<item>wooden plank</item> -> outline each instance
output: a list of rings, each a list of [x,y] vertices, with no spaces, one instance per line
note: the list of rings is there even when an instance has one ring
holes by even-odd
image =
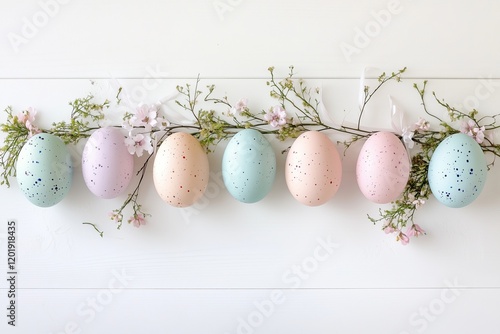
[[[0,197],[6,204],[1,215],[6,219],[13,218],[19,221],[20,283],[22,288],[101,288],[105,283],[101,274],[115,268],[124,268],[137,277],[136,288],[289,288],[298,278],[288,272],[296,265],[314,266],[314,253],[320,242],[330,240],[339,245],[327,260],[320,263],[308,279],[300,282],[307,287],[331,288],[386,288],[431,287],[441,283],[444,277],[459,276],[469,287],[498,287],[500,272],[497,259],[500,249],[496,240],[500,227],[495,223],[498,213],[496,182],[500,177],[498,167],[489,172],[487,185],[479,199],[470,206],[462,209],[449,209],[432,200],[418,214],[417,220],[428,231],[428,235],[412,242],[411,247],[403,247],[367,220],[366,214],[375,215],[379,206],[365,200],[357,188],[354,170],[359,146],[351,148],[343,158],[344,176],[339,193],[325,206],[314,208],[302,206],[290,196],[284,180],[284,155],[278,154],[278,175],[271,193],[261,202],[250,205],[238,203],[226,192],[220,177],[223,144],[208,156],[213,174],[204,201],[189,209],[176,209],[164,204],[155,193],[150,172],[146,176],[142,202],[146,210],[153,215],[148,226],[138,230],[128,225],[117,231],[108,219],[108,212],[120,206],[125,196],[112,200],[100,200],[89,193],[77,167],[72,189],[68,197],[55,207],[47,209],[37,208],[27,203],[14,182],[12,189],[0,188]],[[115,91],[107,90],[107,80],[98,80],[93,87],[86,79],[19,80],[0,80],[0,105],[12,104],[17,111],[32,105],[40,109],[39,124],[45,125],[68,116],[67,102],[92,90],[107,97],[114,97]],[[410,79],[386,87],[376,99],[363,120],[369,127],[390,129],[390,115],[386,94],[392,94],[408,112],[408,119],[417,120],[423,113],[419,106],[417,93],[411,87],[416,80]],[[323,87],[325,104],[334,121],[356,122],[359,81],[352,79],[325,79],[307,81]],[[477,97],[480,110],[493,115],[500,95],[494,90],[489,98],[480,99],[474,94],[479,86],[483,94],[487,90],[481,80],[436,79],[429,82],[429,90],[433,90],[453,104],[461,104]],[[252,110],[266,109],[274,103],[269,97],[265,80],[219,80],[204,80],[204,84],[215,83],[221,95],[226,94],[234,101],[247,96]],[[152,103],[179,84],[193,81],[184,79],[177,81],[167,80],[150,92],[145,102]],[[90,227],[82,225],[84,221],[96,222],[106,233],[102,240]],[[142,86],[142,80],[119,80],[129,91]],[[270,138],[277,154],[289,145]],[[331,140],[342,140],[342,136],[332,133]],[[0,263],[5,262],[5,253],[0,251]],[[500,83],[496,79],[492,87],[496,88]],[[5,234],[6,228],[4,223],[0,232]],[[442,112],[433,105],[433,111]]]
[[[462,334],[478,331],[492,334],[500,324],[496,311],[500,306],[499,301],[500,293],[499,289],[464,289],[444,286],[433,289],[390,289],[374,290],[368,289],[270,290],[176,290],[150,289],[146,290],[124,289],[118,284],[112,289],[86,289],[82,290],[66,289],[31,289],[19,291],[18,304],[19,309],[17,325],[14,329],[1,322],[2,333],[34,332],[41,333],[107,333],[111,330],[124,333],[135,332],[156,332],[160,330],[171,333],[199,333],[201,328],[206,333],[284,333],[297,334],[306,332],[323,333],[360,333],[369,329],[374,332],[403,334],[452,332]]]
[[[44,77],[72,78],[77,77],[143,77],[153,70],[172,77],[194,77],[201,72],[208,76],[221,78],[264,77],[268,66],[300,66],[307,76],[324,77],[357,77],[364,66],[389,67],[410,66],[412,75],[426,77],[471,77],[500,76],[497,64],[500,52],[491,46],[490,35],[499,26],[497,15],[500,3],[484,0],[456,5],[451,1],[443,1],[438,4],[429,1],[387,0],[353,2],[317,0],[308,2],[270,1],[263,0],[245,1],[216,0],[212,1],[171,1],[160,3],[151,0],[142,2],[109,1],[105,3],[95,0],[83,2],[55,0],[31,1],[16,4],[2,3],[0,9],[2,16],[1,24],[0,55],[5,66],[0,70],[0,77]],[[480,18],[472,24],[465,24],[471,17]]]

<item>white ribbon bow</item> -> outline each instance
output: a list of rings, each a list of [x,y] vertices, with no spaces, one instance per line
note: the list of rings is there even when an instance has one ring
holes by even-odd
[[[389,94],[390,109],[391,111],[391,119],[392,127],[394,131],[402,136],[402,140],[407,150],[414,148],[414,143],[412,139],[414,134],[414,130],[415,130],[413,125],[407,125],[405,119],[405,113],[403,109],[399,107],[399,106]],[[373,67],[365,67],[362,72],[360,79],[359,97],[358,100],[360,110],[365,102],[365,97],[366,77],[368,72],[375,70],[380,73],[380,69]]]
[[[398,105],[389,94],[390,109],[391,111],[391,121],[393,130],[397,133],[401,134],[403,143],[408,150],[414,148],[414,143],[412,139],[414,134],[414,126],[412,125],[409,126],[405,124],[405,113]]]

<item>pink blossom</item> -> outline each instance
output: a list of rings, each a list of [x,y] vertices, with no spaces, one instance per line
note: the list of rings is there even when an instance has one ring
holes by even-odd
[[[36,115],[37,114],[37,110],[29,106],[28,110],[23,111],[19,113],[18,118],[19,122],[24,124],[25,126],[29,131],[29,137],[41,132],[41,130],[37,128],[34,124]]]
[[[483,126],[479,127],[477,123],[474,120],[470,119],[468,121],[464,121],[461,126],[461,132],[468,135],[476,140],[476,142],[480,144],[484,141],[485,135],[484,136],[485,126]]]
[[[138,228],[142,225],[146,225],[146,221],[144,215],[140,213],[135,213],[128,221],[129,223],[133,223],[134,226]]]
[[[430,123],[424,119],[420,117],[419,118],[418,122],[415,123],[415,130],[426,131],[430,129]]]
[[[248,101],[248,99],[246,98],[242,98],[236,103],[234,107],[233,107],[229,110],[229,114],[233,116],[237,113],[241,114],[242,113],[248,110],[248,105],[247,107]]]
[[[268,121],[271,126],[275,128],[280,127],[286,124],[287,120],[286,121],[287,114],[285,108],[284,110],[280,105],[272,107],[269,111],[264,117],[265,120]]]
[[[396,239],[397,241],[401,241],[402,245],[406,245],[408,244],[410,240],[408,236],[402,232],[400,230],[399,233]]]
[[[153,147],[151,142],[151,138],[149,134],[136,134],[136,135],[125,138],[125,144],[130,154],[135,154],[139,157],[143,156],[142,155],[145,149],[151,155],[153,151]]]
[[[123,215],[122,214],[115,211],[112,212],[111,211],[109,215],[111,220],[116,222],[117,223],[121,223],[123,219]]]
[[[383,228],[383,231],[387,234],[389,234],[395,232],[396,230],[392,224],[393,223],[388,222]]]
[[[37,110],[31,107],[29,107],[28,110],[25,110],[19,113],[17,117],[20,123],[26,124],[27,121],[34,122],[37,111]]]
[[[142,104],[137,107],[135,114],[131,117],[129,122],[132,126],[143,127],[148,131],[150,131],[152,127],[156,126],[157,122],[158,105],[152,105]]]
[[[416,224],[412,224],[407,230],[406,233],[408,236],[409,237],[418,237],[419,235],[426,234],[426,233],[420,226]]]
[[[160,130],[164,130],[171,125],[170,124],[170,123],[166,118],[162,117],[157,117],[157,125]]]
[[[485,126],[480,127],[482,128],[476,128],[473,130],[475,134],[474,137],[477,143],[478,142],[480,144],[484,141],[485,137],[484,133],[485,129]]]
[[[421,206],[425,204],[425,200],[421,199],[415,199],[412,203],[415,207],[417,209],[421,207]]]
[[[473,128],[475,128],[477,124],[471,119],[462,122],[460,132],[467,134],[470,136],[472,136],[472,132]]]

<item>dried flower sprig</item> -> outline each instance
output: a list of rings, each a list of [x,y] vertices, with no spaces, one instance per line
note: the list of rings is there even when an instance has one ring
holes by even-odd
[[[399,71],[393,72],[389,75],[384,72],[377,78],[378,84],[371,92],[369,86],[365,85],[363,88],[363,97],[362,102],[360,108],[360,113],[358,118],[357,127],[358,131],[360,129],[361,125],[362,118],[364,114],[366,107],[371,99],[384,84],[389,81],[394,80],[397,82],[401,82],[402,75],[406,70],[408,68],[405,67]]]
[[[438,98],[435,92],[432,93],[435,101],[447,110],[449,121],[444,120],[428,111],[427,103],[425,99],[427,81],[424,81],[422,87],[413,84],[419,95],[424,112],[433,119],[438,121],[439,130],[430,130],[430,123],[421,118],[414,126],[412,139],[418,146],[418,150],[411,158],[410,177],[401,197],[393,203],[391,208],[386,210],[379,209],[379,217],[375,218],[368,215],[369,220],[374,223],[383,222],[382,229],[387,233],[396,233],[396,239],[404,244],[408,243],[411,237],[417,237],[425,232],[419,225],[414,222],[414,217],[417,210],[424,205],[432,194],[428,180],[428,169],[432,154],[441,142],[449,136],[459,132],[465,133],[476,140],[485,154],[493,154],[494,158],[500,155],[500,145],[495,143],[487,133],[500,127],[495,123],[500,114],[489,116],[478,117],[479,113],[475,108],[469,112],[464,112],[450,105],[443,100]],[[456,129],[452,123],[462,121],[460,129]],[[492,167],[493,161],[488,167]]]
[[[171,124],[166,116],[161,114],[161,105],[139,105],[133,110],[127,109],[123,116],[123,125],[113,125],[128,130],[128,134],[124,140],[130,154],[141,157],[145,151],[148,155],[137,173],[138,178],[135,188],[127,197],[120,208],[113,210],[110,214],[110,218],[117,223],[117,229],[121,228],[124,220],[124,212],[127,207],[132,206],[132,215],[126,221],[138,227],[145,224],[145,218],[150,215],[145,213],[139,201],[140,188],[154,150],[173,132],[180,130],[189,132],[194,135],[208,152],[221,141],[229,138],[242,129],[253,128],[267,135],[274,135],[281,140],[298,137],[303,131],[314,130],[322,131],[331,130],[352,135],[355,140],[369,136],[372,132],[340,125],[327,124],[321,117],[319,110],[321,99],[319,88],[309,88],[304,80],[295,78],[294,67],[290,65],[288,75],[280,80],[276,77],[274,67],[269,68],[270,80],[265,83],[270,87],[270,96],[276,99],[279,103],[257,113],[251,112],[246,98],[239,99],[233,106],[226,96],[219,98],[214,97],[215,85],[208,85],[206,95],[202,98],[203,93],[199,88],[200,79],[193,85],[178,86],[177,91],[184,98],[183,102],[176,99],[175,104],[194,118],[192,124]],[[101,103],[95,103],[93,94],[70,102],[71,110],[69,121],[54,122],[50,129],[39,129],[34,125],[36,110],[29,109],[15,116],[10,106],[7,110],[7,121],[0,129],[7,134],[5,145],[1,148],[0,165],[2,169],[2,184],[9,185],[9,179],[15,176],[15,168],[17,155],[29,137],[37,132],[45,132],[58,136],[66,143],[74,144],[89,137],[93,132],[101,127],[100,123],[106,119],[105,110],[111,106],[108,99]],[[377,90],[390,79],[398,79],[405,69],[388,76],[380,75],[378,86],[371,92],[365,87],[366,98],[361,109],[361,116],[366,105]],[[223,106],[223,111],[201,106],[200,102],[211,103],[217,107]],[[115,97],[118,105],[123,101],[120,95],[123,91],[120,87]],[[103,232],[94,224],[85,222],[94,228],[102,236]]]
[[[135,227],[139,227],[146,224],[146,217],[151,216],[151,215],[142,210],[142,206],[139,202],[139,193],[140,187],[143,181],[149,162],[153,155],[149,155],[143,165],[136,174],[139,175],[139,179],[132,193],[128,194],[127,198],[119,209],[114,209],[110,214],[110,220],[117,222],[117,229],[121,229],[123,222],[123,210],[131,204],[133,213],[127,221],[130,225],[132,222]]]
[[[90,94],[83,98],[78,98],[68,104],[72,107],[72,109],[69,122],[66,121],[54,122],[51,129],[42,131],[59,137],[67,144],[75,144],[81,140],[90,137],[93,131],[100,128],[99,122],[105,119],[105,109],[108,109],[110,105],[110,101],[106,100],[101,103],[95,103],[93,94]]]
[[[1,127],[2,132],[6,133],[7,135],[4,141],[4,145],[0,149],[0,166],[2,169],[2,179],[0,182],[1,185],[6,185],[10,188],[10,178],[15,177],[16,175],[16,168],[17,158],[22,148],[30,135],[30,131],[25,122],[22,121],[17,115],[13,115],[13,111],[10,106],[5,109],[7,115],[7,119],[6,123],[2,124]]]
[[[62,139],[66,144],[70,143],[74,144],[81,140],[89,137],[93,131],[99,128],[98,122],[104,119],[104,110],[108,108],[110,103],[107,99],[101,103],[95,103],[93,95],[90,94],[83,98],[78,98],[69,103],[72,108],[69,122],[63,121],[52,124],[52,128],[48,129],[40,129],[34,124],[37,111],[33,108],[27,108],[15,116],[11,107],[6,107],[7,118],[6,123],[2,124],[0,130],[6,134],[4,144],[0,149],[0,166],[2,170],[0,185],[5,185],[10,186],[10,178],[16,177],[16,167],[18,155],[26,142],[32,135],[42,132],[55,135]]]
[[[377,131],[363,129],[361,125],[368,104],[383,85],[392,80],[399,82],[406,68],[388,74],[382,73],[378,78],[378,84],[372,89],[364,85],[357,125],[353,127],[342,124],[329,124],[322,117],[321,89],[308,87],[304,80],[295,78],[294,67],[290,66],[288,75],[281,79],[276,76],[274,67],[269,68],[270,78],[266,83],[270,90],[269,95],[277,100],[276,104],[256,112],[251,111],[246,97],[232,104],[227,96],[215,97],[215,85],[207,85],[205,94],[199,87],[200,79],[193,85],[178,86],[177,91],[183,99],[175,101],[175,105],[192,118],[191,123],[170,123],[169,115],[163,112],[161,104],[146,105],[142,104],[125,112],[122,125],[113,125],[129,130],[123,141],[131,154],[139,157],[146,154],[142,167],[138,171],[134,190],[127,197],[121,206],[110,213],[111,220],[116,221],[118,230],[125,221],[137,227],[144,225],[148,216],[139,201],[139,193],[151,158],[155,151],[170,134],[180,130],[190,133],[196,137],[208,153],[221,141],[228,139],[242,129],[253,128],[267,135],[274,135],[280,140],[292,139],[309,130],[330,131],[351,135],[343,144],[347,150],[352,143],[368,137]],[[426,233],[414,220],[416,212],[432,195],[427,176],[430,160],[435,149],[447,137],[458,132],[463,132],[475,139],[485,153],[500,157],[500,146],[494,143],[491,131],[500,127],[496,122],[499,115],[479,117],[479,111],[463,112],[441,100],[433,93],[434,100],[448,111],[449,121],[445,121],[428,111],[425,95],[427,80],[422,87],[414,85],[420,97],[424,113],[437,123],[438,129],[431,128],[431,123],[422,117],[409,128],[407,137],[395,134],[417,146],[412,152],[410,175],[407,185],[399,199],[393,202],[391,209],[379,210],[379,217],[367,216],[372,223],[382,223],[382,229],[387,233],[394,233],[401,244],[408,244],[412,238]],[[1,184],[10,185],[9,179],[15,176],[16,159],[25,142],[35,133],[44,132],[59,136],[66,143],[74,144],[88,137],[101,126],[101,122],[106,119],[105,110],[109,108],[111,102],[96,103],[92,94],[70,103],[72,109],[69,121],[53,123],[51,129],[40,129],[35,124],[36,110],[30,108],[15,116],[11,107],[6,108],[7,120],[0,129],[7,134],[4,144],[0,149]],[[127,207],[133,210],[128,219],[123,218]],[[91,225],[102,237],[103,233],[95,224],[84,222]],[[120,104],[121,87],[116,95],[117,103]],[[455,125],[461,121],[460,129]]]
[[[280,140],[292,139],[309,130],[316,130],[320,131],[331,130],[352,135],[356,140],[367,137],[374,132],[352,127],[330,125],[323,121],[319,111],[321,101],[319,88],[309,88],[303,79],[295,79],[294,66],[290,66],[288,75],[282,80],[276,79],[274,67],[268,68],[271,78],[266,83],[270,88],[270,96],[278,100],[278,104],[260,112],[252,113],[249,107],[247,98],[240,99],[233,105],[226,96],[219,98],[215,96],[215,85],[206,86],[207,92],[204,94],[200,87],[200,78],[198,77],[194,85],[188,84],[175,87],[182,98],[175,101],[175,105],[192,118],[191,124],[179,124],[167,122],[163,127],[157,127],[158,107],[153,111],[143,106],[135,111],[126,113],[124,117],[125,127],[129,129],[129,136],[128,140],[131,154],[135,152],[135,147],[139,144],[141,154],[144,147],[152,148],[160,146],[169,134],[181,129],[190,133],[197,138],[208,153],[221,141],[230,138],[240,130],[250,128],[255,129],[263,134],[276,136]],[[132,204],[134,214],[128,222],[134,221],[146,216],[138,202],[139,191],[151,154],[140,170],[141,176],[133,193],[129,195],[121,207],[110,214],[111,219],[118,223],[118,229],[122,226],[124,209]],[[398,82],[405,68],[388,76],[383,74],[379,77],[378,84],[373,91],[365,87],[366,98],[361,108],[364,109],[376,91],[387,82],[394,79]],[[138,129],[143,131],[135,136],[140,136],[140,141],[131,140],[132,132]],[[151,136],[161,134],[158,140],[153,144]],[[217,110],[211,106],[222,107]],[[166,120],[167,116],[160,119]]]

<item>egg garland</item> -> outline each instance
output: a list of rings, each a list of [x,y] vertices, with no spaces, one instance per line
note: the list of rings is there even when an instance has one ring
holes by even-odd
[[[209,169],[207,153],[222,140],[229,140],[222,162],[224,184],[231,196],[242,203],[254,203],[264,200],[272,187],[277,167],[274,152],[264,136],[272,135],[282,141],[294,139],[286,151],[285,178],[290,194],[299,202],[308,206],[319,206],[329,201],[337,193],[342,177],[342,163],[335,144],[327,137],[328,132],[338,132],[352,136],[342,144],[347,148],[359,140],[366,140],[359,154],[356,166],[356,180],[360,191],[369,201],[379,204],[391,204],[390,208],[379,211],[379,217],[367,216],[371,222],[382,223],[382,229],[387,233],[395,234],[397,240],[406,245],[411,238],[426,233],[414,220],[416,211],[434,194],[438,201],[449,207],[464,207],[477,199],[486,181],[486,172],[490,165],[486,161],[484,153],[500,156],[500,147],[485,135],[496,128],[497,115],[477,118],[477,111],[463,112],[435,97],[435,101],[447,110],[450,120],[463,122],[460,131],[442,119],[428,112],[425,99],[426,80],[423,86],[414,85],[419,94],[424,112],[442,128],[431,130],[428,120],[420,119],[413,124],[407,124],[394,132],[366,130],[361,127],[361,117],[367,104],[382,85],[392,80],[400,81],[405,69],[378,77],[378,85],[373,89],[367,86],[363,87],[359,118],[357,127],[329,124],[322,119],[323,111],[319,90],[308,88],[304,81],[295,79],[292,66],[288,77],[279,80],[274,77],[274,68],[270,67],[269,94],[278,101],[275,105],[258,113],[251,113],[245,98],[232,105],[226,97],[214,98],[215,86],[208,86],[208,92],[202,100],[198,85],[177,86],[178,92],[185,101],[176,100],[176,105],[195,118],[190,122],[170,124],[160,105],[142,105],[128,110],[123,118],[124,123],[113,125],[113,131],[120,127],[127,129],[129,134],[85,148],[82,163],[85,182],[91,193],[102,198],[114,198],[120,195],[128,185],[130,172],[130,156],[140,156],[147,152],[141,168],[136,173],[138,179],[120,208],[112,211],[111,218],[120,224],[125,220],[137,227],[144,225],[147,216],[138,200],[140,188],[149,164],[153,161],[153,182],[160,197],[171,206],[183,208],[192,205],[202,197],[208,183]],[[10,107],[6,109],[8,117],[1,129],[7,136],[0,150],[1,184],[9,185],[9,177],[17,177],[21,189],[31,202],[40,206],[51,206],[57,204],[70,187],[69,183],[55,200],[34,201],[26,191],[28,182],[38,185],[39,180],[23,180],[33,171],[23,166],[26,161],[28,143],[41,135],[60,137],[63,144],[72,144],[87,138],[92,143],[95,138],[110,130],[100,126],[99,122],[107,117],[104,112],[111,102],[96,103],[92,95],[72,102],[71,123],[57,122],[49,129],[40,129],[35,126],[35,110],[30,108],[15,116]],[[105,157],[90,157],[106,146],[122,146],[124,140],[129,156],[113,157],[120,163],[104,165]],[[101,176],[91,170],[107,168],[121,171],[116,179],[100,170]],[[212,103],[224,109],[218,111],[200,106],[200,102]],[[104,191],[93,187],[98,178],[110,181],[102,183]],[[72,166],[67,163],[65,181],[71,180]],[[468,151],[459,151],[450,145],[456,141]],[[133,213],[128,220],[123,217],[126,208],[132,208]],[[242,144],[242,140],[251,140],[260,143],[256,146]],[[452,193],[455,183],[465,185]],[[450,171],[458,172],[454,177],[449,177]],[[418,150],[409,150],[415,144]],[[451,183],[445,184],[444,179],[449,179]],[[96,225],[91,224],[102,235]]]

